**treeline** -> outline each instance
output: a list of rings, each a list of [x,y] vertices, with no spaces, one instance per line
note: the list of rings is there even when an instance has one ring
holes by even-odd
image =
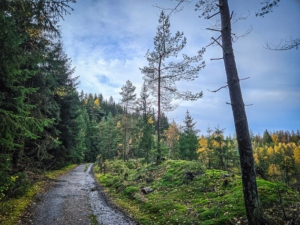
[[[269,179],[278,181],[279,180],[291,185],[299,188],[300,182],[300,132],[298,129],[296,132],[292,131],[282,131],[269,132],[266,130],[262,136],[258,135],[253,136],[252,141],[254,153],[254,157],[256,165],[256,170],[258,175],[265,179]]]
[[[257,175],[266,180],[279,181],[286,183],[288,185],[299,188],[300,180],[300,131],[279,131],[269,132],[266,129],[263,135],[251,135],[251,139],[253,148],[255,163],[255,167]],[[237,147],[237,143],[235,138],[227,137],[225,138],[222,131],[217,127],[214,132],[208,128],[206,137],[203,135],[199,138],[198,159],[204,163],[207,168],[212,168],[223,169],[234,172],[240,172],[240,164]]]

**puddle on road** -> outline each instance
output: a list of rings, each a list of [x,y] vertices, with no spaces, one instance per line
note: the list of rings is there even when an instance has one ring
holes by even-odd
[[[89,198],[91,206],[93,213],[97,218],[99,224],[102,225],[132,225],[137,224],[131,221],[127,218],[120,212],[115,210],[108,206],[105,200],[100,191],[97,190],[96,187],[95,181],[92,175],[91,169],[93,165],[90,165],[86,173],[87,177],[86,178],[86,184],[89,191]]]

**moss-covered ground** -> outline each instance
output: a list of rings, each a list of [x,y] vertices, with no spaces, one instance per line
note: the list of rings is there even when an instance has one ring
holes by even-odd
[[[144,225],[157,224],[201,224],[205,225],[216,224],[247,224],[243,197],[241,176],[220,170],[210,170],[204,169],[197,161],[169,160],[164,162],[159,165],[154,164],[148,165],[142,165],[136,161],[132,161],[124,162],[119,160],[106,163],[105,174],[99,172],[99,168],[95,166],[94,171],[98,181],[105,189],[107,194],[111,197],[115,204],[119,206],[140,223]],[[257,179],[259,195],[265,215],[272,219],[273,223],[282,224],[286,224],[299,219],[300,201],[299,193],[295,192],[288,188],[283,184],[269,182],[261,179]],[[149,186],[152,190],[149,194],[144,194],[141,189]],[[189,179],[188,173],[194,175],[193,179]]]
[[[48,183],[48,179],[55,179],[63,175],[69,171],[76,167],[76,165],[70,165],[59,170],[49,171],[43,174],[39,174],[39,179],[35,182],[31,183],[31,184],[25,193],[20,196],[14,198],[10,198],[6,200],[2,200],[0,203],[0,225],[17,225],[20,218],[26,210],[28,206],[32,203],[35,195],[39,193],[43,192]]]

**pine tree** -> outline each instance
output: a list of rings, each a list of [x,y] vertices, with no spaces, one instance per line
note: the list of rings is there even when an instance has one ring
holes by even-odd
[[[182,80],[191,81],[198,77],[198,72],[204,67],[204,63],[202,60],[202,54],[204,53],[204,49],[198,52],[198,55],[194,57],[188,57],[187,55],[183,55],[183,60],[176,63],[172,62],[170,58],[172,57],[176,58],[178,54],[186,45],[186,39],[183,35],[183,33],[178,32],[173,36],[171,37],[169,16],[165,15],[164,11],[162,11],[159,18],[159,25],[157,28],[157,33],[154,39],[154,49],[152,52],[148,51],[146,57],[149,65],[142,68],[141,69],[145,83],[149,88],[152,94],[157,100],[157,105],[158,109],[157,116],[157,161],[160,162],[161,154],[160,143],[161,135],[161,122],[162,110],[166,111],[175,109],[174,105],[171,104],[173,99],[196,100],[202,97],[202,92],[193,94],[189,91],[181,92],[176,88],[176,82]]]

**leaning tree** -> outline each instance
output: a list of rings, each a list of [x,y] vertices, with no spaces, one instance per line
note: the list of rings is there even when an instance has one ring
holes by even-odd
[[[220,88],[228,87],[231,101],[230,103],[233,113],[234,120],[240,158],[240,162],[242,175],[243,191],[246,211],[249,224],[266,224],[266,219],[264,218],[258,194],[256,178],[256,174],[253,155],[253,151],[251,141],[245,107],[242,95],[240,84],[241,79],[239,78],[232,45],[233,36],[232,38],[231,24],[233,17],[233,11],[231,14],[229,9],[228,0],[200,0],[196,5],[196,10],[201,10],[202,13],[200,17],[205,17],[206,19],[210,19],[215,16],[220,16],[220,24],[219,28],[209,29],[219,33],[217,37],[212,37],[212,44],[218,44],[222,49],[223,57],[218,59],[225,61],[224,62],[227,80],[227,85]]]

